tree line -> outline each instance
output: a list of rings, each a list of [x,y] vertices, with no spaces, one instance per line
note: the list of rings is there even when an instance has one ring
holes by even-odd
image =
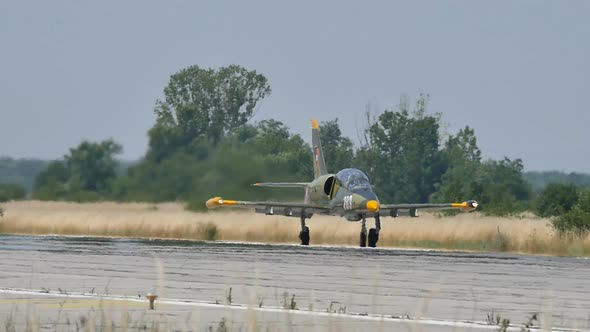
[[[245,199],[266,199],[301,200],[303,193],[296,189],[284,191],[251,187],[251,183],[271,181],[307,181],[313,177],[311,148],[298,134],[293,134],[285,123],[272,119],[254,123],[250,121],[261,101],[272,93],[270,84],[263,74],[235,65],[215,69],[190,66],[172,75],[164,90],[164,98],[155,102],[156,121],[148,131],[149,141],[148,151],[141,160],[123,170],[116,159],[123,147],[112,140],[97,142],[83,142],[69,151],[63,159],[51,162],[35,177],[32,198],[46,200],[94,201],[99,200],[162,202],[167,201],[184,201],[190,209],[203,209],[205,200],[215,195]],[[328,167],[331,173],[349,167],[357,167],[367,172],[382,202],[440,202],[478,199],[485,214],[508,215],[533,210],[545,217],[542,200],[549,194],[544,191],[537,196],[524,177],[521,159],[483,160],[474,129],[466,127],[451,135],[444,135],[441,127],[442,115],[427,112],[428,95],[420,95],[413,103],[404,97],[396,108],[384,110],[378,114],[367,114],[363,140],[356,148],[351,139],[342,135],[337,118],[320,123],[321,138]],[[581,213],[585,208],[586,192],[576,187],[575,194],[568,190],[566,200],[571,206],[561,205],[558,215]],[[561,189],[552,195],[565,195],[567,191]]]

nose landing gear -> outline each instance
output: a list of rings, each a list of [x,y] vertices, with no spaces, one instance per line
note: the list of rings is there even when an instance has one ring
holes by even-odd
[[[369,229],[368,236],[367,235],[366,225],[366,221],[364,217],[362,219],[361,224],[360,243],[360,247],[367,247],[367,239],[368,241],[368,247],[376,247],[377,243],[379,239],[379,232],[381,228],[380,217],[377,213],[375,216],[375,228]]]
[[[369,241],[369,247],[376,247],[379,237],[379,232],[381,228],[380,222],[380,218],[379,214],[375,214],[375,228],[371,228],[369,231],[369,237],[368,235]]]

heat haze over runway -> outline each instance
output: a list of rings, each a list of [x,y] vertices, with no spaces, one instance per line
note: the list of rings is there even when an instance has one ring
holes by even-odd
[[[162,300],[155,312],[166,314],[170,321],[186,322],[188,316],[200,326],[215,326],[222,317],[247,325],[246,307],[263,307],[255,314],[258,325],[287,329],[290,323],[301,330],[309,329],[310,324],[319,328],[332,325],[360,331],[367,326],[402,326],[410,331],[416,318],[425,319],[426,327],[448,330],[477,329],[477,325],[465,327],[457,324],[464,321],[481,322],[492,312],[508,319],[517,326],[526,321],[531,313],[540,313],[544,322],[554,327],[590,329],[590,260],[579,258],[409,250],[231,243],[43,236],[39,237],[2,235],[0,239],[0,315],[7,315],[14,306],[33,302],[38,308],[43,324],[43,313],[52,310],[51,304],[67,300],[71,307],[62,305],[63,310],[96,308],[98,302],[96,294],[109,295],[102,303],[120,303],[113,306],[145,312],[146,303],[139,301],[153,286]],[[300,313],[291,315],[281,309],[286,298],[290,301],[293,295]],[[346,312],[349,317],[323,315],[330,310]],[[230,286],[234,308],[224,306]],[[87,297],[67,299],[68,295],[87,294]],[[370,318],[381,316],[388,319],[380,320]]]

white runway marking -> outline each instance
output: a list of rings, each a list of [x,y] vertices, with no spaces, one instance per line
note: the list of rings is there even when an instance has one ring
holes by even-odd
[[[338,317],[348,319],[367,321],[387,322],[439,326],[474,329],[491,330],[498,330],[498,326],[494,325],[489,325],[485,322],[471,321],[460,321],[442,320],[423,318],[418,319],[367,314],[353,313],[334,313],[315,311],[297,309],[293,310],[276,307],[254,307],[241,304],[232,304],[230,305],[191,300],[173,299],[159,299],[155,301],[159,305],[171,305],[238,310],[252,310],[260,312],[278,313],[322,317]],[[88,299],[121,301],[125,301],[143,303],[148,303],[147,299],[143,298],[124,296],[120,295],[88,293],[67,293],[51,292],[43,290],[22,289],[8,288],[0,288],[0,294],[25,295],[48,297],[76,299]],[[565,331],[569,332],[582,331],[577,329],[567,329],[559,328],[552,331]],[[521,331],[520,326],[510,326],[506,331]],[[541,331],[541,328],[530,328],[530,331]]]

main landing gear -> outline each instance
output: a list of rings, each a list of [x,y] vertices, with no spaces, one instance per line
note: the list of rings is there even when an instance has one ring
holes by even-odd
[[[366,220],[364,216],[361,221],[360,243],[360,247],[366,247],[367,237]]]
[[[300,218],[301,224],[301,230],[299,234],[299,238],[301,241],[301,245],[309,245],[310,238],[310,234],[309,229],[306,225],[305,222],[306,217],[304,213],[303,212]]]
[[[376,247],[379,237],[379,232],[381,228],[380,217],[377,213],[375,216],[375,228],[369,229],[368,236],[367,235],[366,220],[364,216],[361,221],[360,243],[360,247],[367,247],[367,239],[368,241],[368,247]]]

